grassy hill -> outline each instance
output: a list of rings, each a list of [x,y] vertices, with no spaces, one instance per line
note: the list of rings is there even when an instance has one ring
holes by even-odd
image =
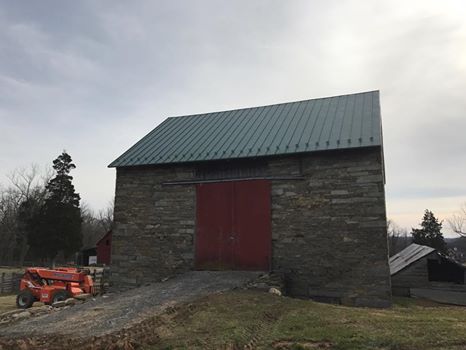
[[[98,350],[102,349],[143,349],[147,350],[164,349],[286,349],[383,350],[447,350],[466,349],[466,308],[441,305],[426,301],[405,298],[395,299],[395,305],[390,309],[355,308],[318,303],[307,300],[294,299],[251,290],[237,290],[224,293],[212,295],[191,303],[168,308],[163,314],[148,319],[129,328],[99,338],[85,339],[77,339],[67,336],[57,335],[24,339],[2,339],[0,326],[0,349],[17,349],[21,347],[30,350],[47,349],[51,350],[76,349]],[[13,308],[14,298],[9,296],[5,298],[4,308]]]
[[[155,344],[144,349],[330,349],[400,349],[466,349],[466,308],[441,305],[429,302],[406,298],[396,299],[393,309],[352,308],[284,297],[278,297],[270,294],[252,291],[235,291],[205,298],[194,304],[187,305],[163,316],[163,322],[159,321],[153,330],[159,336]]]

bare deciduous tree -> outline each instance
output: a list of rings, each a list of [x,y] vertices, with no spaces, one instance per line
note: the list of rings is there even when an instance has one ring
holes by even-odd
[[[98,218],[101,225],[103,229],[107,232],[111,230],[113,226],[114,201],[110,201],[106,207],[98,212]]]
[[[458,212],[452,215],[452,217],[447,220],[451,229],[456,233],[463,237],[466,237],[466,203],[464,203]]]
[[[6,188],[2,187],[0,195],[0,240],[2,243],[0,246],[0,262],[7,263],[11,262],[13,259],[13,252],[15,245],[15,241],[16,239],[15,234],[17,230],[16,219],[17,201],[14,193],[11,188]]]
[[[83,221],[82,225],[83,239],[83,246],[87,248],[95,246],[96,242],[106,234],[112,228],[113,222],[113,202],[109,202],[106,208],[103,209],[96,212],[91,209],[87,203],[81,203],[81,214]]]
[[[389,255],[391,256],[399,252],[408,246],[411,242],[407,229],[399,227],[393,220],[388,220],[387,223],[388,242],[389,248]]]
[[[26,255],[28,250],[27,239],[27,235],[19,219],[19,212],[22,204],[32,199],[36,203],[40,203],[44,200],[46,192],[45,185],[51,175],[50,168],[45,168],[44,172],[40,173],[39,168],[35,163],[26,168],[19,168],[8,174],[9,183],[7,187],[0,187],[0,238],[2,242],[0,246],[0,262],[6,264],[10,264],[14,262],[22,264]]]

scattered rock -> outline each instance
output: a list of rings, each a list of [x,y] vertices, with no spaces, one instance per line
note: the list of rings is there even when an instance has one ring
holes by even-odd
[[[76,304],[76,300],[73,298],[69,298],[65,300],[65,304],[68,305],[74,305]]]
[[[0,315],[0,326],[7,325],[27,318],[45,314],[50,313],[53,308],[48,305],[42,305],[44,306],[33,307],[26,310],[22,309],[18,309],[6,312]],[[0,349],[1,350],[1,346]]]
[[[7,311],[7,312],[0,314],[0,318],[3,318],[14,315],[15,314],[20,313],[24,311],[23,309],[17,309],[15,310]]]
[[[82,294],[76,295],[74,298],[78,300],[86,300],[88,299],[93,295],[84,293]]]
[[[48,305],[42,305],[44,306],[34,307],[28,310],[30,313],[34,315],[49,312],[52,308],[52,307]]]
[[[284,275],[285,274],[272,272],[273,273],[267,273],[260,276],[255,280],[249,283],[247,287],[251,289],[256,289],[267,292],[270,292],[271,289],[275,289],[277,291],[282,295],[284,293],[281,291],[285,290]],[[273,294],[278,294],[274,292]]]
[[[282,292],[278,289],[273,287],[269,289],[268,292],[272,294],[279,295],[277,296],[282,296]]]
[[[53,302],[52,307],[57,308],[64,307],[66,305],[65,301],[58,301],[54,303]]]
[[[26,318],[32,315],[31,314],[29,311],[23,311],[12,315],[13,318],[18,319]]]

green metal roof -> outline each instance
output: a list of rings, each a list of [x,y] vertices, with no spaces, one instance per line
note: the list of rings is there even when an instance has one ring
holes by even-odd
[[[117,167],[188,162],[254,157],[374,146],[380,146],[382,142],[381,133],[381,120],[378,90],[360,93],[256,107],[194,115],[168,118],[108,166]]]

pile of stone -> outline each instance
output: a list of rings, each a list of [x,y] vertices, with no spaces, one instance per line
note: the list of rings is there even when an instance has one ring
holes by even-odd
[[[256,279],[248,283],[246,287],[249,289],[256,289],[264,291],[281,296],[284,294],[285,290],[284,274],[277,272],[269,272],[271,273],[262,274]]]
[[[44,305],[27,309],[18,309],[10,311],[0,314],[0,326],[12,323],[21,320],[32,317],[34,317],[54,312],[69,308],[79,303],[83,303],[92,296],[89,294],[82,294],[74,298],[70,298],[63,301],[58,301],[51,305]]]
[[[31,308],[26,310],[20,309],[10,311],[0,314],[0,326],[5,324],[9,324],[16,321],[35,316],[43,315],[52,311],[53,307],[48,305],[43,305],[43,306]]]

